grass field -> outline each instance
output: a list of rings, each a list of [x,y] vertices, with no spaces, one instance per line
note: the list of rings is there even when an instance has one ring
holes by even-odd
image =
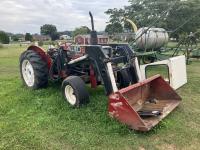
[[[79,109],[73,109],[67,104],[61,96],[60,87],[60,83],[50,83],[48,88],[36,91],[29,90],[23,87],[19,76],[18,61],[19,56],[25,47],[20,47],[17,45],[12,45],[0,49],[0,149],[22,150],[25,149],[53,149],[64,149],[68,150],[73,149],[104,149],[147,150],[172,150],[176,149],[191,150],[199,150],[200,144],[200,61],[195,61],[190,65],[188,67],[188,84],[179,90],[178,93],[182,96],[183,100],[179,108],[170,115],[155,128],[151,131],[147,133],[136,132],[128,129],[127,127],[108,117],[107,112],[107,98],[104,94],[104,90],[101,86],[96,90],[89,89],[91,103]]]

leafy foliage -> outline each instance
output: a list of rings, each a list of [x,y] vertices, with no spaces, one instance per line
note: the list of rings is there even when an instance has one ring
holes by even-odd
[[[73,31],[72,36],[74,37],[80,34],[89,34],[90,33],[90,29],[86,26],[81,26],[83,27],[77,28]]]
[[[41,48],[44,44],[43,41],[39,41],[38,44]]]
[[[123,28],[121,24],[122,22],[122,15],[126,12],[122,9],[119,9],[119,10],[116,8],[112,9],[108,9],[105,13],[109,15],[110,15],[110,19],[109,23],[106,27],[105,32],[106,32],[110,35],[112,35],[116,33],[121,33],[123,30]]]
[[[0,49],[4,48],[2,43],[1,45],[0,43]]]
[[[47,24],[44,25],[40,28],[42,36],[43,35],[51,35],[57,32],[57,29],[55,25]]]
[[[9,37],[4,31],[0,31],[0,43],[5,44],[9,44],[10,40],[9,41]]]
[[[30,33],[26,33],[25,36],[25,41],[33,41],[33,38],[31,34]]]
[[[116,22],[120,23],[124,23],[124,22],[123,18],[126,17],[132,20],[136,23],[138,27],[151,26],[161,27],[166,29],[170,31],[175,31],[175,29],[179,29],[173,34],[181,34],[184,32],[188,33],[192,31],[192,32],[196,31],[199,27],[200,23],[200,20],[197,18],[200,14],[200,8],[199,1],[197,0],[143,0],[139,0],[141,1],[133,0],[129,0],[130,4],[129,6],[126,6],[122,9],[115,9],[117,8],[107,10],[105,13],[109,15],[110,19],[109,24],[113,24]],[[126,22],[125,25],[126,27],[130,28],[130,26],[128,26]],[[187,22],[185,21],[190,20]]]
[[[47,24],[46,24],[42,26],[40,30],[41,30],[41,34],[44,35],[49,35],[50,36],[52,40],[56,40],[59,39],[59,34],[57,33],[57,29],[55,25]]]
[[[19,41],[19,37],[16,35],[12,35],[11,39],[16,42]]]
[[[106,32],[110,35],[114,34],[115,33],[121,33],[123,30],[123,28],[121,24],[117,22],[116,22],[112,24],[108,24],[106,27],[105,32]]]
[[[51,37],[52,41],[58,40],[59,38],[59,34],[60,33],[56,32],[52,34],[51,33]]]

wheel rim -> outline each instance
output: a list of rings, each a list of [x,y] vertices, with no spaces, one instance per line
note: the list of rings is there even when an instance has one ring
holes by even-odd
[[[27,85],[27,86],[32,87],[33,86],[35,81],[35,77],[33,68],[31,64],[28,60],[24,60],[22,64],[22,72],[23,78],[25,82]]]
[[[65,88],[65,96],[68,101],[71,105],[75,105],[76,103],[76,97],[74,91],[74,89],[69,85],[68,84]]]

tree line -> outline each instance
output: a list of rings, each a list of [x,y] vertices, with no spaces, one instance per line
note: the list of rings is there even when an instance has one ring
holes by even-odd
[[[54,25],[50,24],[46,24],[40,27],[40,34],[43,35],[48,36],[50,37],[52,41],[58,40],[59,39],[61,35],[67,35],[71,37],[74,37],[80,34],[88,34],[90,33],[90,29],[86,26],[82,26],[77,28],[76,27],[74,31],[68,31],[58,32],[57,27]],[[24,34],[26,35],[21,34],[17,34],[7,33],[3,31],[0,31],[0,43],[4,44],[8,44],[10,41],[11,38],[13,42],[14,41],[19,41],[21,37],[24,37],[25,41],[34,41],[33,35],[29,33]]]
[[[10,43],[10,39],[11,40],[16,42],[20,40],[20,37],[24,36],[21,34],[17,34],[7,33],[3,31],[0,31],[0,43],[5,44],[9,44]],[[26,33],[24,39],[25,37],[25,41],[33,41],[33,37],[30,33]]]

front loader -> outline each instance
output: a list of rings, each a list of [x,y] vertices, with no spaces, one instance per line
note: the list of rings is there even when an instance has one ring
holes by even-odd
[[[26,51],[21,54],[20,61],[20,69],[22,80],[27,87],[31,89],[37,89],[48,86],[48,80],[57,81],[62,80],[62,93],[67,102],[74,107],[79,107],[89,102],[89,94],[86,89],[85,85],[90,83],[92,88],[96,88],[100,85],[104,85],[105,93],[109,98],[108,110],[110,116],[129,126],[130,128],[141,131],[148,131],[158,123],[180,104],[181,98],[168,83],[159,75],[143,80],[142,81],[140,67],[137,58],[133,50],[126,44],[116,44],[98,45],[97,34],[94,30],[94,26],[92,14],[90,13],[92,22],[91,45],[75,46],[77,45],[63,45],[58,48],[52,48],[45,52],[42,48],[35,46],[30,46]]]

